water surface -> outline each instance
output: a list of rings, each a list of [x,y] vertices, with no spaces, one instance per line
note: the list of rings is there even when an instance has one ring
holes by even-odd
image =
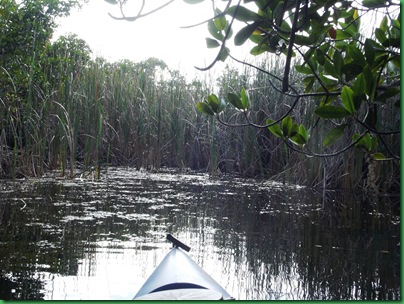
[[[151,173],[125,168],[109,168],[98,182],[83,178],[70,180],[47,178],[0,182],[0,299],[101,300],[132,299],[140,287],[169,250],[171,246],[165,240],[166,233],[171,233],[191,247],[190,256],[235,298],[251,300],[291,299],[297,300],[334,299],[400,300],[400,197],[374,196],[342,192],[327,192],[326,196],[297,185],[286,185],[273,182],[231,178],[214,179],[205,174],[164,172]]]

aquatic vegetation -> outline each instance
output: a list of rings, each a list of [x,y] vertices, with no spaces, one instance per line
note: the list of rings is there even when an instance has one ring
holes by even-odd
[[[286,150],[281,140],[271,135],[267,129],[241,128],[229,128],[203,116],[194,105],[214,89],[218,96],[225,96],[244,87],[250,87],[250,115],[256,122],[265,119],[265,113],[277,114],[284,106],[278,92],[266,84],[268,75],[244,67],[240,69],[228,66],[217,79],[201,78],[187,79],[177,71],[169,69],[163,61],[153,58],[136,63],[125,60],[111,63],[101,58],[90,59],[90,52],[83,41],[74,36],[62,38],[44,50],[43,61],[22,69],[32,77],[27,89],[30,93],[28,97],[19,96],[17,88],[0,97],[5,107],[0,113],[2,123],[0,133],[0,177],[42,176],[49,171],[71,178],[81,177],[86,179],[99,180],[103,171],[112,166],[127,166],[138,170],[157,171],[167,168],[175,168],[182,171],[197,170],[210,173],[212,177],[222,178],[225,174],[263,178],[313,187],[342,188],[361,188],[376,191],[389,191],[399,188],[399,166],[394,163],[375,163],[371,160],[364,160],[364,154],[359,151],[349,151],[331,159],[308,158],[303,155]],[[308,100],[294,109],[294,115],[307,124],[315,126],[316,122],[308,110],[313,104]],[[269,58],[258,64],[276,73],[282,70],[281,62]],[[225,120],[236,124],[242,121],[242,112],[229,110],[223,113]],[[316,128],[318,141],[312,141],[312,149],[326,137],[327,129]],[[14,84],[16,76],[7,74],[7,80]],[[291,81],[299,82],[297,75],[291,73]],[[390,114],[391,120],[400,119],[397,115]]]
[[[192,247],[190,254],[221,284],[229,289],[238,299],[259,300],[282,299],[349,299],[354,300],[397,299],[400,295],[400,198],[357,195],[351,191],[329,191],[324,199],[321,193],[308,188],[243,178],[213,179],[206,173],[175,174],[171,171],[159,174],[113,167],[109,170],[107,178],[104,171],[98,183],[82,179],[58,179],[44,178],[2,182],[0,194],[0,258],[0,279],[9,284],[0,290],[3,299],[130,299],[166,253],[169,246],[164,240],[167,233],[175,234]]]

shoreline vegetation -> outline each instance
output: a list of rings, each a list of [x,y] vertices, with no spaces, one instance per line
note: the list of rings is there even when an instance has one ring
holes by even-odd
[[[1,96],[0,129],[0,178],[38,177],[57,168],[63,176],[74,178],[78,168],[85,171],[95,167],[99,179],[101,169],[106,166],[129,166],[137,169],[156,170],[163,167],[204,171],[216,175],[222,173],[251,177],[265,178],[317,188],[338,189],[359,189],[375,193],[400,192],[400,162],[383,162],[372,160],[359,149],[350,149],[339,155],[331,158],[311,158],[287,149],[283,142],[271,134],[268,129],[240,128],[227,127],[197,111],[195,105],[214,90],[221,96],[246,88],[250,91],[251,111],[255,121],[263,121],[269,116],[284,111],[287,105],[281,95],[267,84],[266,75],[245,66],[239,68],[227,66],[217,79],[196,79],[189,81],[177,71],[169,69],[163,61],[153,58],[136,63],[127,60],[111,63],[102,58],[91,59],[91,51],[84,41],[73,35],[60,37],[57,41],[40,46],[26,58],[22,56],[11,57],[3,56],[0,65]],[[307,100],[292,112],[296,119],[312,126],[316,139],[310,148],[314,151],[319,150],[327,131],[312,115],[315,104]],[[390,110],[383,113],[383,122],[385,129],[393,129],[400,122],[400,112]],[[260,64],[275,74],[282,72],[282,61],[269,57]],[[236,123],[243,117],[235,110],[224,113],[226,120]],[[390,138],[398,144],[388,143],[399,151],[400,136]],[[291,82],[299,84],[298,74],[291,74]],[[350,139],[341,137],[341,146]]]

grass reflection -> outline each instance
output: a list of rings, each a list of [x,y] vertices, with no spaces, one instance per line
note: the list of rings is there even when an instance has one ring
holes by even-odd
[[[237,179],[214,179],[202,174],[147,173],[119,168],[109,168],[108,177],[103,183],[77,179],[68,183],[51,179],[4,182],[0,194],[0,289],[1,299],[130,299],[168,251],[169,245],[164,241],[166,233],[172,233],[192,247],[190,256],[237,299],[267,300],[272,299],[296,299],[397,300],[400,296],[399,197],[374,197],[351,193],[330,192],[323,196],[301,187]]]

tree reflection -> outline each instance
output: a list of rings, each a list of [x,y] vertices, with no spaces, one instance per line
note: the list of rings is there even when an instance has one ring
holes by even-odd
[[[82,261],[86,259],[87,275],[92,276],[96,271],[97,244],[105,240],[117,248],[136,238],[146,252],[165,240],[161,236],[168,232],[184,236],[184,243],[192,242],[199,257],[214,256],[215,268],[222,269],[224,279],[237,290],[241,299],[295,299],[400,300],[400,261],[399,198],[378,197],[332,192],[323,197],[306,189],[274,187],[262,187],[258,184],[231,180],[220,181],[198,176],[191,177],[157,176],[125,176],[106,183],[75,182],[66,184],[55,182],[4,184],[2,188],[15,190],[0,192],[0,299],[43,299],[45,280],[40,274],[56,274],[60,276],[77,276]]]
[[[240,201],[241,197],[237,197],[237,205],[241,210],[235,210],[234,214],[230,214],[230,219],[222,229],[223,235],[218,236],[216,245],[234,248],[234,254],[244,254],[249,265],[255,275],[250,291],[257,285],[261,283],[260,294],[254,296],[261,299],[264,293],[267,299],[281,298],[286,299],[326,300],[339,299],[350,300],[354,299],[371,300],[400,300],[400,268],[399,225],[391,225],[398,213],[391,211],[392,199],[377,198],[373,205],[384,212],[378,217],[362,207],[363,201],[354,201],[352,196],[349,201],[342,201],[339,192],[327,198],[326,205],[320,210],[310,211],[310,206],[315,207],[321,204],[321,197],[318,205],[309,200],[303,205],[299,194],[272,203],[267,199],[257,203],[254,208],[247,208],[248,204]],[[268,210],[270,204],[277,204],[273,211],[260,214],[260,205]],[[296,213],[297,207],[292,206],[295,202],[307,208]],[[231,230],[231,237],[225,234]],[[239,243],[245,239],[244,246]],[[228,202],[235,206],[236,202]],[[236,228],[233,232],[229,227]],[[224,216],[220,212],[217,216]],[[243,253],[241,248],[246,248]]]

